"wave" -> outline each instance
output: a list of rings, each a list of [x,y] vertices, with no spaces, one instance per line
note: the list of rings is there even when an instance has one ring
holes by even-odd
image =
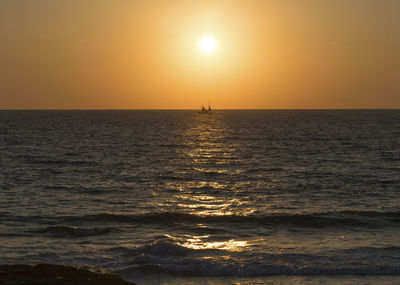
[[[386,275],[400,275],[400,267],[391,265],[382,267],[357,265],[327,266],[324,268],[318,266],[318,264],[301,267],[292,266],[285,264],[264,264],[260,262],[249,262],[244,264],[240,262],[217,262],[212,260],[186,259],[178,261],[173,261],[170,259],[163,261],[156,259],[146,258],[141,258],[141,264],[131,266],[121,270],[115,271],[123,276],[133,274],[139,271],[156,271],[171,274],[204,277],[264,277],[277,275],[304,276],[337,275],[335,276],[348,275],[375,276]]]
[[[156,241],[148,245],[136,248],[132,253],[139,255],[165,256],[186,256],[197,253],[203,251],[207,251],[203,249],[196,249],[198,250],[188,248],[172,242],[161,240],[156,240]]]
[[[18,155],[12,156],[16,159],[21,159],[25,161],[27,163],[33,164],[50,165],[65,165],[84,166],[82,165],[95,166],[96,162],[92,161],[80,160],[72,160],[68,158],[72,155],[66,155],[66,157],[56,158],[52,158],[48,156],[40,155],[35,155],[23,154],[25,155],[20,154],[22,155]]]
[[[63,217],[64,220],[78,222],[99,222],[122,223],[155,224],[161,223],[164,224],[187,223],[203,223],[246,224],[269,225],[273,226],[286,225],[309,227],[324,227],[347,226],[369,226],[380,227],[398,225],[400,224],[400,212],[385,212],[363,211],[343,211],[339,212],[316,213],[310,214],[272,214],[230,215],[201,215],[179,212],[165,212],[151,213],[136,215],[112,214],[107,213],[79,216],[73,216]]]
[[[42,188],[46,190],[65,191],[69,193],[83,194],[81,193],[87,194],[98,195],[102,195],[109,192],[109,189],[101,187],[88,187],[81,185],[74,186],[64,185],[47,185]],[[115,191],[119,191],[117,190],[112,190]]]
[[[248,168],[245,172],[250,174],[255,173],[260,173],[277,172],[282,171],[285,169],[278,167],[260,167],[256,168]]]
[[[318,254],[274,253],[265,253],[243,252],[237,253],[214,249],[191,249],[167,240],[158,240],[150,244],[139,247],[129,252],[131,266],[118,270],[119,274],[131,274],[138,271],[157,271],[170,274],[197,276],[226,276],[249,277],[279,275],[400,275],[400,247],[380,248],[357,248],[346,250],[339,250]]]
[[[115,230],[116,229],[110,228],[81,228],[65,226],[52,226],[44,229],[41,229],[32,231],[33,233],[42,234],[49,237],[58,237],[62,238],[67,237],[80,237],[95,236],[107,234]]]

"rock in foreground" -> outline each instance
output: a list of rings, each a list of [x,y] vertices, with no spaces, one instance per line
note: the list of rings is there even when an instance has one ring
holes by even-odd
[[[105,274],[97,273],[84,269],[79,269],[69,266],[45,264],[40,264],[35,266],[25,265],[0,265],[0,284],[9,285],[87,285],[134,285],[134,283],[127,282],[118,276],[113,274]]]

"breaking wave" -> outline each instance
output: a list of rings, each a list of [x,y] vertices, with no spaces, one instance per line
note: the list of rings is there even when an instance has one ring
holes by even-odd
[[[110,228],[83,228],[63,226],[52,226],[44,229],[42,229],[31,231],[34,233],[41,234],[50,237],[57,237],[61,238],[68,237],[82,237],[102,235],[107,234],[115,230],[116,229]]]
[[[343,211],[341,212],[333,212],[309,214],[281,214],[259,215],[254,214],[248,215],[200,215],[178,212],[171,212],[153,213],[137,215],[110,214],[106,213],[80,216],[70,216],[62,218],[66,221],[85,222],[98,222],[150,224],[165,223],[169,224],[174,223],[216,223],[233,224],[237,223],[271,225],[292,225],[306,227],[319,227],[352,226],[367,226],[380,227],[400,224],[400,212],[349,211]]]
[[[209,277],[216,276],[255,277],[277,275],[368,275],[400,275],[400,247],[380,248],[356,248],[345,250],[338,250],[323,252],[319,254],[273,253],[238,252],[234,253],[221,250],[191,249],[167,240],[158,240],[149,244],[133,249],[124,249],[118,248],[118,250],[126,250],[131,259],[130,265],[116,272],[123,275],[146,271],[155,271],[172,274]]]

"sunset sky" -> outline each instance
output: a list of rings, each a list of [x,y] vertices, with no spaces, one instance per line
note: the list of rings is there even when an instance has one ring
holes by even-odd
[[[396,0],[264,0],[226,0],[177,1],[161,0],[138,1],[132,0],[1,0],[0,8],[0,109],[167,109],[198,108],[209,103],[217,109],[242,108],[400,108],[400,1]],[[215,41],[215,48],[206,53],[199,44],[206,36]]]

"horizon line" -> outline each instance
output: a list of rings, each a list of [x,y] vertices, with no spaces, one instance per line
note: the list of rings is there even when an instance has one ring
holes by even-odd
[[[196,111],[200,109],[194,108],[31,108],[33,109],[23,108],[20,109],[16,108],[11,108],[9,109],[0,109],[0,111]],[[395,108],[219,108],[213,108],[213,111],[236,111],[234,110],[243,111],[259,111],[266,110],[264,111],[285,110],[400,110],[400,107]]]

